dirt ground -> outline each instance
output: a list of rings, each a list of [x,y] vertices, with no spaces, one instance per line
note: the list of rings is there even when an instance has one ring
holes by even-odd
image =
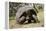
[[[12,28],[10,29],[15,28],[27,28],[38,27],[43,27],[44,25],[44,13],[45,12],[41,11],[37,14],[38,16],[37,15],[39,22],[40,20],[40,23],[36,23],[24,24],[21,25],[16,23],[16,21],[14,20],[9,21],[9,28]]]

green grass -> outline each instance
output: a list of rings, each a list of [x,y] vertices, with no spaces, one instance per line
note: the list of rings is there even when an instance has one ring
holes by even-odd
[[[9,21],[14,20],[15,20],[15,16],[11,16],[10,18],[9,16]]]

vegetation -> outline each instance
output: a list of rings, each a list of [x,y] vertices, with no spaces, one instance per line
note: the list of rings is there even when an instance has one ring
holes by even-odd
[[[10,20],[15,19],[16,13],[18,9],[19,8],[26,5],[29,5],[29,3],[19,3],[13,2],[9,2],[9,18]],[[35,4],[33,5],[38,7],[33,7],[37,9],[42,9],[42,7],[43,9],[42,4]]]

